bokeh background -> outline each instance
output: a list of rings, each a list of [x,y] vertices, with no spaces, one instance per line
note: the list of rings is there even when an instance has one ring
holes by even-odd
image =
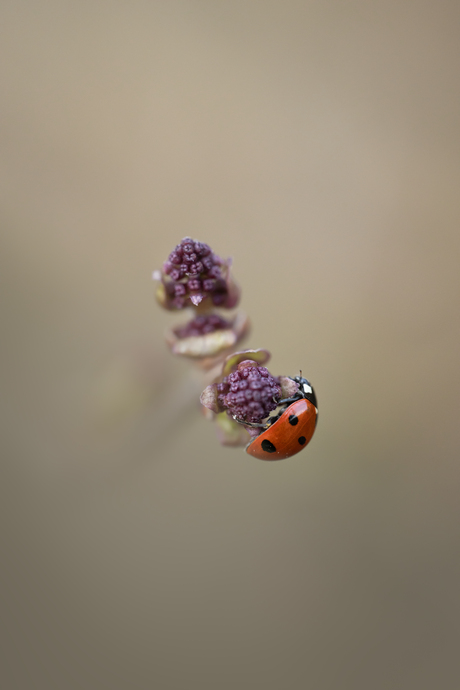
[[[460,5],[454,1],[301,2],[181,0],[112,2],[3,0],[0,13],[2,312],[2,594],[2,689],[255,689],[448,690],[460,687],[459,506],[460,88]],[[289,461],[264,464],[218,444],[214,430],[190,400],[200,381],[190,377],[190,365],[172,358],[163,342],[163,330],[178,320],[156,306],[151,273],[185,234],[209,243],[222,256],[232,256],[253,330],[247,346],[269,348],[273,374],[305,373],[316,386],[320,408],[319,428],[308,449]]]

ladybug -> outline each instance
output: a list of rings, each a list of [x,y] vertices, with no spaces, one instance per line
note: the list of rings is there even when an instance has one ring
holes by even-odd
[[[315,392],[309,381],[301,376],[297,376],[292,379],[299,385],[299,391],[291,398],[281,400],[279,404],[284,406],[277,415],[271,416],[265,424],[250,424],[250,426],[259,426],[264,430],[246,446],[246,452],[254,457],[265,460],[278,460],[287,458],[296,454],[309,443],[315,430],[318,417],[317,402]]]

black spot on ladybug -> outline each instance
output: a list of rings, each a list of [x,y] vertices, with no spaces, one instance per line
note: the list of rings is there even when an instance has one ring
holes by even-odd
[[[264,439],[261,444],[261,448],[266,452],[271,453],[276,452],[276,448],[274,444],[268,440]]]
[[[302,436],[298,438],[298,441],[300,445],[304,445],[306,441],[306,437]]]
[[[295,425],[297,425],[298,421],[298,417],[294,414],[293,415],[289,415],[289,423],[294,426]]]

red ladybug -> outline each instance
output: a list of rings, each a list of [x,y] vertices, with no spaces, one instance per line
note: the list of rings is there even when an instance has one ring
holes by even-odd
[[[293,378],[299,385],[299,391],[295,397],[280,401],[280,404],[285,405],[278,415],[269,419],[265,425],[260,425],[264,430],[246,446],[246,452],[255,457],[265,460],[279,460],[293,456],[308,444],[312,437],[317,423],[318,413],[316,395],[309,381],[301,376],[297,376]]]

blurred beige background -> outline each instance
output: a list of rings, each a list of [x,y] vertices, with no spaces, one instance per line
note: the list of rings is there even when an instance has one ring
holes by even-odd
[[[0,13],[2,312],[2,528],[2,689],[253,689],[447,690],[460,688],[459,523],[459,357],[460,7],[458,2],[219,2],[203,1],[29,2],[3,0]],[[182,403],[189,394],[188,364],[173,360],[163,342],[163,330],[176,320],[157,307],[150,275],[185,234],[209,243],[221,256],[231,256],[254,329],[246,345],[271,349],[273,374],[296,374],[300,367],[316,386],[321,413],[318,431],[308,449],[289,461],[266,464],[218,444],[212,425]]]

